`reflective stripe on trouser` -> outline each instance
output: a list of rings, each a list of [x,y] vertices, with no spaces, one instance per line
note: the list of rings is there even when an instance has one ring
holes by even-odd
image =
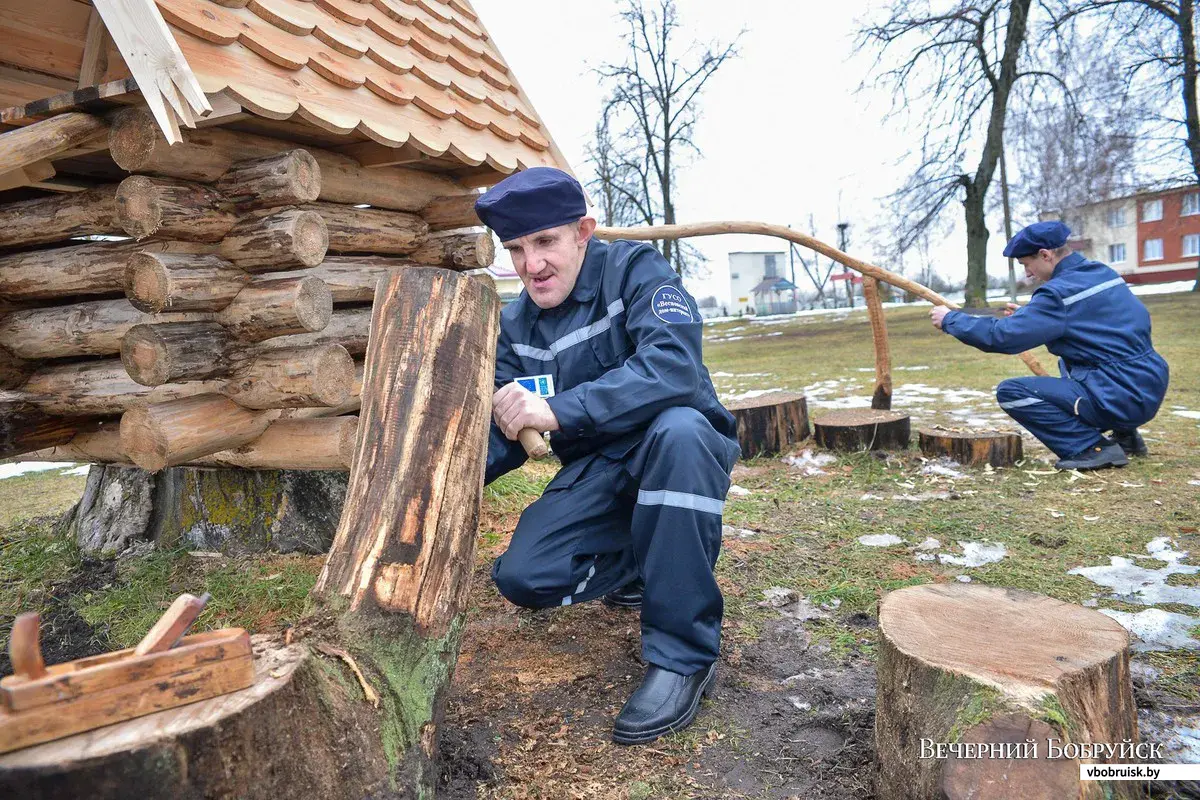
[[[1073,456],[1100,442],[1104,431],[1112,427],[1111,421],[1106,421],[1096,410],[1089,395],[1080,383],[1070,379],[1039,376],[1006,379],[997,386],[997,399],[1001,408],[1062,459]]]
[[[737,444],[717,433],[702,415],[691,409],[677,408],[664,411],[648,428],[643,440],[621,463],[599,455],[587,456],[566,466],[522,516],[507,551],[494,563],[492,575],[502,593],[520,606],[543,607],[574,604],[602,596],[641,575],[646,580],[641,614],[643,657],[650,663],[688,675],[717,660],[723,603],[713,572],[720,546],[722,511],[731,471],[738,454]]]

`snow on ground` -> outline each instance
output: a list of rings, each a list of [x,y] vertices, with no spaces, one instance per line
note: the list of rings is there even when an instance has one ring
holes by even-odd
[[[1158,537],[1145,546],[1149,556],[1138,555],[1131,558],[1112,556],[1108,566],[1081,567],[1070,570],[1068,574],[1083,576],[1094,583],[1109,589],[1115,599],[1142,605],[1155,605],[1165,603],[1178,603],[1200,608],[1200,586],[1169,585],[1166,580],[1173,574],[1190,575],[1200,572],[1200,567],[1181,563],[1187,552],[1175,551],[1169,537]],[[1135,563],[1134,558],[1144,559],[1149,558],[1161,561],[1166,565],[1159,569],[1151,569]]]
[[[963,553],[961,556],[945,553],[940,553],[936,556],[941,563],[965,567],[976,567],[1001,561],[1006,555],[1007,551],[1004,545],[999,543],[974,542],[970,541],[961,541],[957,542]]]
[[[870,547],[884,547],[904,543],[900,537],[893,534],[874,534],[861,536],[857,538],[857,542],[862,545]]]
[[[1133,645],[1133,649],[1139,651],[1157,651],[1173,649],[1185,649],[1200,650],[1200,642],[1190,636],[1190,630],[1200,625],[1200,618],[1154,608],[1135,613],[1126,612],[1109,609],[1098,610],[1116,621],[1140,640]]]
[[[0,480],[34,472],[56,470],[67,470],[62,474],[75,475],[86,475],[90,465],[83,465],[77,466],[69,463],[57,462],[13,462],[11,463],[0,464]]]

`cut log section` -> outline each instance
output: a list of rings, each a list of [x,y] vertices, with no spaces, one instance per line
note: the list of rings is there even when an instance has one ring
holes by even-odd
[[[130,378],[143,386],[154,387],[181,381],[198,381],[230,375],[240,365],[234,340],[227,329],[217,323],[202,321],[153,324],[140,324],[130,328],[121,342],[121,361]]]
[[[809,437],[810,431],[806,397],[800,394],[777,392],[746,400],[725,404],[737,420],[737,435],[742,458],[751,458],[763,455],[773,455],[786,451],[789,447]]]
[[[923,454],[932,458],[946,457],[964,465],[975,466],[1010,467],[1023,458],[1022,438],[1019,433],[994,431],[956,431],[938,428],[918,430],[919,447]]]
[[[371,308],[345,308],[334,310],[328,325],[318,332],[274,338],[261,343],[263,347],[292,347],[319,344],[340,344],[353,356],[360,357],[366,353],[370,331]]]
[[[211,254],[177,254],[145,251],[132,254],[128,263],[125,289],[128,300],[139,310],[150,313],[189,311],[220,311],[227,307],[252,278],[249,274],[219,256]]]
[[[244,408],[256,409],[310,407],[340,407],[349,400],[355,381],[354,361],[343,346],[332,344],[295,348],[283,348],[261,352],[247,365],[231,377],[220,391]]]
[[[152,388],[133,382],[119,359],[98,360],[45,366],[35,371],[19,389],[0,394],[0,400],[28,403],[50,415],[102,417],[118,415],[129,409],[202,393],[219,391],[220,382],[173,383]]]
[[[318,212],[324,220],[328,231],[330,251],[344,253],[369,253],[403,255],[417,251],[424,243],[428,233],[428,225],[418,216],[408,213],[371,208],[363,208],[325,203],[316,203],[304,208]]]
[[[82,112],[67,112],[0,135],[0,169],[6,171],[18,169],[59,155],[84,143],[105,135],[110,127],[104,119]]]
[[[116,201],[117,185],[108,185],[87,191],[27,200],[0,206],[0,248],[21,247],[63,241],[77,236],[102,234],[111,235],[124,233],[118,218],[118,209]]]
[[[121,422],[121,448],[135,464],[148,471],[153,472],[218,452],[239,447],[259,437],[278,416],[279,411],[254,411],[243,408],[227,398],[217,395],[199,395],[131,410],[123,414]]]
[[[69,443],[80,431],[83,423],[74,419],[48,415],[29,404],[22,403],[0,402],[0,459]]]
[[[129,258],[135,253],[197,253],[209,249],[207,245],[177,242],[147,242],[121,244],[93,243],[0,256],[0,297],[15,301],[41,301],[59,298],[119,294],[124,291]]]
[[[879,769],[876,791],[880,800],[983,800],[1019,797],[1025,800],[1140,796],[1136,783],[1080,782],[1078,760],[1049,758],[1048,743],[1138,743],[1136,711],[1132,690],[1128,633],[1117,623],[1099,612],[1020,590],[959,584],[934,584],[907,588],[885,595],[880,606],[876,741]],[[1029,739],[1038,744],[1037,758],[928,758],[921,748],[967,741],[986,746],[1022,745]]]
[[[255,342],[281,336],[321,331],[329,324],[332,313],[332,296],[327,286],[319,279],[311,276],[256,281],[243,289],[225,309],[213,316],[213,320],[223,325],[239,340]]]
[[[122,338],[132,327],[151,318],[134,308],[125,300],[85,301],[71,305],[16,311],[0,319],[0,345],[24,359],[45,359],[100,355],[110,355],[119,351]]]
[[[324,259],[329,245],[328,230],[320,213],[295,209],[257,211],[243,218],[225,235],[218,249],[220,255],[235,266],[248,272],[267,272],[318,266]]]
[[[217,181],[229,171],[235,162],[273,156],[296,147],[292,142],[214,127],[182,131],[183,143],[169,146],[151,116],[141,108],[124,111],[115,117],[109,136],[110,152],[117,165],[130,172],[145,173],[207,183]],[[317,148],[305,147],[319,165],[321,173],[320,200],[333,203],[362,204],[403,211],[419,211],[435,198],[463,193],[463,187],[447,177],[423,171],[391,167],[367,170],[352,158]]]
[[[321,176],[320,167],[306,150],[295,149],[276,155],[237,163],[216,183],[216,187],[226,200],[235,204],[242,210],[297,205],[316,201],[320,194]]]
[[[124,180],[117,189],[115,200],[118,223],[124,233],[139,240],[152,235],[197,242],[219,242],[235,225],[237,218],[229,209],[222,195],[210,187],[199,184],[137,175]]]
[[[429,236],[419,248],[413,251],[409,258],[416,263],[459,270],[472,270],[491,266],[495,258],[495,249],[492,235],[488,232],[472,232],[468,233],[442,233]]]
[[[878,450],[903,450],[909,446],[911,435],[909,415],[898,412],[868,409],[824,411],[813,420],[816,443],[828,449],[843,451]]]
[[[470,194],[458,194],[437,198],[421,209],[421,215],[428,224],[431,231],[442,231],[482,226],[474,207],[480,195],[472,193]]]

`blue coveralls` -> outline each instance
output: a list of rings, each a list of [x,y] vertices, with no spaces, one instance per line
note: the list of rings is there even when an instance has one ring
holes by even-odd
[[[943,319],[943,331],[982,351],[1015,354],[1043,344],[1060,359],[1061,378],[1032,376],[1005,380],[996,388],[999,406],[1061,458],[1076,455],[1102,441],[1104,431],[1132,431],[1155,416],[1167,389],[1170,369],[1164,359],[1152,348],[1150,314],[1119,275],[1109,267],[1073,252],[1057,264],[1050,279],[1035,291],[1030,303],[1006,318],[975,317],[961,312],[951,312]]]
[[[687,676],[717,660],[724,602],[713,573],[720,546],[724,502],[739,451],[734,417],[720,405],[701,356],[702,322],[695,303],[661,255],[650,245],[623,241],[607,243],[591,239],[574,290],[560,306],[542,311],[524,294],[502,311],[495,384],[499,388],[522,376],[553,374],[556,395],[548,400],[560,426],[550,443],[564,465],[541,496],[523,512],[507,551],[495,561],[491,575],[502,594],[517,605],[534,608],[567,605],[597,598],[641,576],[645,582],[641,615],[643,657],[647,662]],[[493,422],[488,450],[487,483],[527,460],[521,444],[506,439]]]

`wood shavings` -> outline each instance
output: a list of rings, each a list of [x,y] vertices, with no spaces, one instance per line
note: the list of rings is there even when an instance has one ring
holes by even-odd
[[[380,699],[378,694],[366,679],[353,657],[347,651],[321,643],[317,645],[317,649],[327,656],[339,658],[347,664],[360,684],[366,700],[371,703],[373,707],[378,708]]]

